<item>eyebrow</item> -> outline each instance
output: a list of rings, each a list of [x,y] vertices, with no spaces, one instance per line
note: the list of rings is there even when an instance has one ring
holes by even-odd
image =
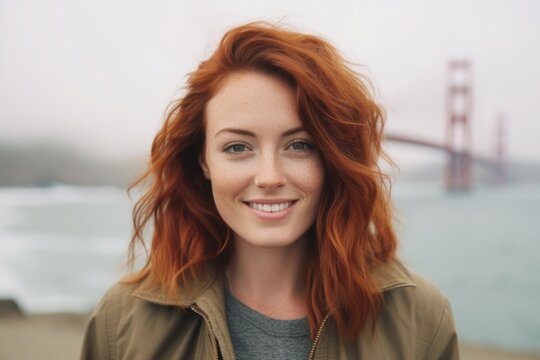
[[[244,129],[238,128],[224,128],[220,130],[215,134],[214,138],[216,137],[221,133],[226,132],[253,137],[256,137],[256,134],[250,131]],[[282,137],[289,136],[300,132],[307,131],[302,127],[295,127],[297,128],[293,128],[286,131],[281,134]]]

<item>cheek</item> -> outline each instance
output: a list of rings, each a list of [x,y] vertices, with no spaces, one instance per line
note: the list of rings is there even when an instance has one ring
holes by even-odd
[[[314,195],[319,195],[322,189],[324,182],[324,170],[321,159],[314,158],[299,164],[297,163],[290,167],[291,178],[294,179],[295,184],[305,192]]]
[[[231,166],[223,162],[217,162],[210,168],[211,176],[211,184],[212,190],[216,204],[221,203],[232,197],[234,197],[244,189],[246,185],[247,177],[242,169],[237,167]]]

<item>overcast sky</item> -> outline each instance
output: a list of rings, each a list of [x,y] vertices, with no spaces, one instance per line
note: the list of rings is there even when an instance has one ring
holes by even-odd
[[[0,142],[29,142],[43,139],[73,145],[89,155],[114,159],[147,153],[154,135],[162,123],[164,110],[168,103],[177,96],[185,81],[185,75],[211,54],[224,31],[233,26],[255,20],[284,21],[300,30],[320,35],[331,41],[350,61],[364,65],[363,71],[371,77],[387,110],[387,130],[443,142],[447,120],[445,116],[446,68],[448,59],[465,56],[474,63],[473,149],[488,156],[493,152],[496,119],[498,112],[506,115],[508,158],[540,161],[540,2],[535,0],[459,1],[336,1],[308,0],[164,1],[0,0]],[[423,155],[422,151],[399,146],[392,151],[408,159],[425,160],[437,155]]]

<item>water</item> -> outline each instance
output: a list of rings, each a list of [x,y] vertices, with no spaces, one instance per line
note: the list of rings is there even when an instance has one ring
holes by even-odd
[[[469,194],[449,194],[437,185],[398,184],[393,191],[399,220],[398,229],[401,241],[400,255],[409,267],[437,284],[450,299],[461,340],[512,349],[540,351],[540,221],[540,185],[525,185],[477,189]],[[0,188],[0,297],[14,297],[27,312],[60,311],[89,311],[111,284],[122,275],[127,246],[131,233],[131,202],[122,188],[84,188],[58,186],[49,188]]]
[[[130,208],[131,204],[124,190],[113,188],[82,188],[60,186],[48,188],[4,188],[0,190],[0,297],[14,297],[23,309],[30,312],[69,311],[87,311],[92,308],[108,286],[121,275],[126,246],[126,242],[131,232]]]
[[[439,285],[451,301],[460,337],[468,341],[516,349],[540,351],[540,248],[540,186],[519,186],[478,189],[468,195],[458,194],[450,195],[441,190],[410,188],[397,189],[395,197],[401,218],[400,231],[403,257],[412,268]]]

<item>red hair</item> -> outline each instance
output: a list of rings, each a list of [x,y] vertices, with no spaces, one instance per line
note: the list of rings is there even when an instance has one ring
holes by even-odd
[[[381,108],[375,103],[365,80],[350,68],[332,45],[318,37],[287,30],[264,23],[254,23],[232,29],[225,34],[214,54],[189,75],[185,96],[171,105],[164,124],[153,142],[149,169],[130,189],[148,179],[150,186],[133,209],[134,232],[130,245],[130,260],[133,265],[136,244],[144,244],[143,231],[151,222],[153,229],[151,248],[146,265],[130,279],[137,283],[149,274],[172,294],[176,293],[179,285],[188,287],[190,280],[200,275],[204,264],[212,260],[224,267],[230,251],[230,230],[219,215],[213,200],[210,184],[204,177],[198,161],[204,141],[205,106],[218,89],[224,77],[234,72],[247,70],[260,71],[277,76],[291,84],[296,94],[297,108],[304,126],[311,135],[322,156],[325,170],[325,183],[316,219],[311,229],[313,243],[306,280],[308,317],[313,336],[327,313],[331,314],[342,339],[351,340],[361,332],[369,320],[377,319],[383,299],[370,274],[373,267],[394,257],[397,244],[393,229],[387,177],[380,171],[377,162],[384,154],[381,147],[384,118]]]

